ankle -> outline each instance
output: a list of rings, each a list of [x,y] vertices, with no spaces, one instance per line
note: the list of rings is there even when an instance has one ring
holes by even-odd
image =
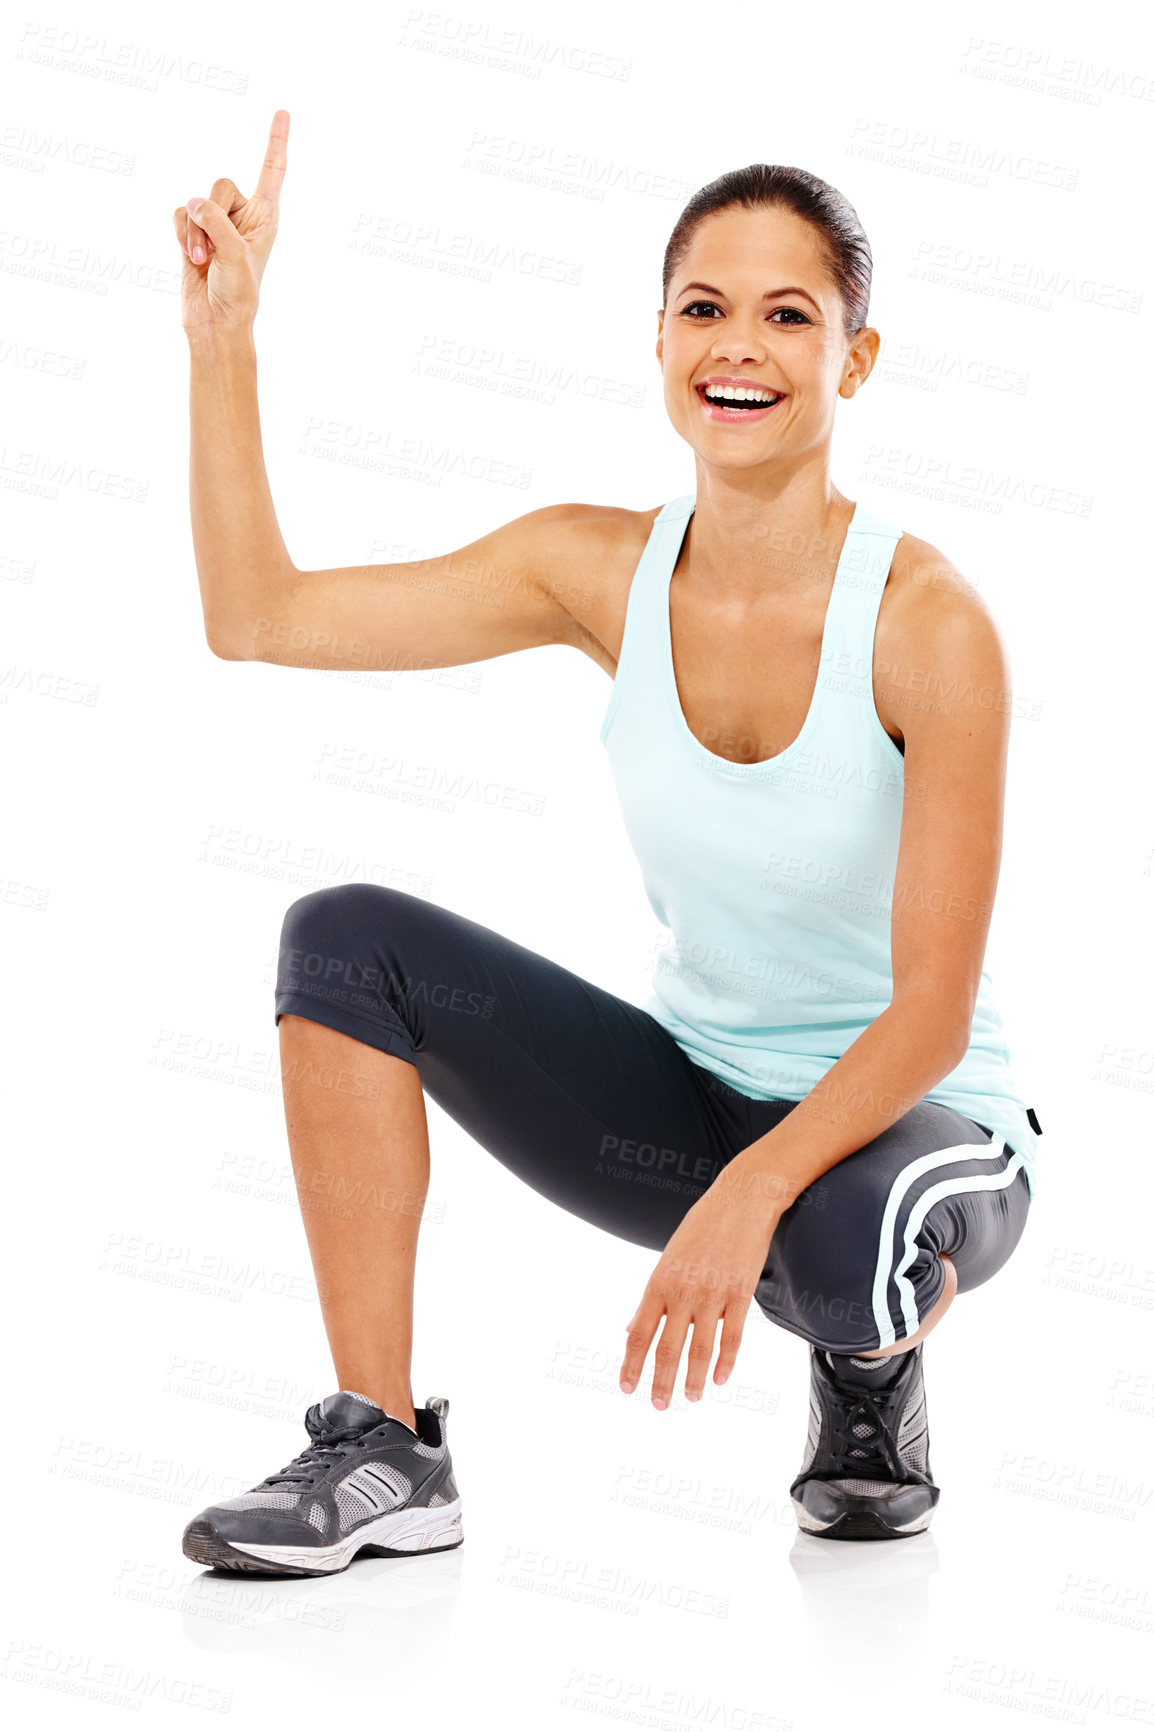
[[[401,1393],[394,1383],[363,1377],[358,1378],[354,1372],[347,1378],[339,1378],[339,1388],[351,1390],[368,1397],[390,1417],[400,1420],[413,1430],[417,1429],[414,1403],[411,1393]]]
[[[418,1431],[413,1401],[402,1402],[395,1397],[391,1399],[371,1395],[370,1391],[364,1390],[363,1393],[369,1393],[383,1412],[391,1418],[396,1419],[409,1426],[412,1430]]]

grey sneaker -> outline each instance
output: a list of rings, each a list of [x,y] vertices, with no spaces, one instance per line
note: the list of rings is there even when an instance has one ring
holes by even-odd
[[[789,1489],[799,1527],[807,1533],[838,1540],[892,1540],[921,1533],[928,1527],[940,1494],[930,1475],[928,1433],[922,1363],[923,1342],[915,1345],[891,1369],[884,1363],[834,1355],[810,1345],[810,1424],[803,1466]]]
[[[210,1506],[188,1523],[183,1536],[184,1556],[216,1569],[292,1575],[318,1575],[343,1572],[357,1555],[388,1556],[449,1549],[462,1544],[461,1506],[446,1439],[447,1398],[434,1397],[415,1411],[417,1430],[390,1416],[365,1395],[340,1390],[309,1408],[304,1421],[312,1442],[294,1460],[243,1495]]]

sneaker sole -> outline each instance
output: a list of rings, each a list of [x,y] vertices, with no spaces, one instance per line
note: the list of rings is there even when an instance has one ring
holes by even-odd
[[[803,1532],[825,1538],[856,1541],[889,1540],[915,1536],[928,1528],[934,1512],[933,1507],[905,1524],[886,1523],[875,1511],[864,1504],[857,1508],[850,1508],[830,1522],[823,1522],[817,1518],[796,1499],[791,1498],[797,1521]]]
[[[318,1575],[342,1572],[362,1550],[373,1556],[401,1556],[452,1549],[463,1542],[460,1498],[436,1508],[414,1508],[391,1511],[366,1523],[330,1546],[288,1546],[258,1543],[243,1545],[224,1539],[210,1522],[201,1520],[190,1523],[183,1537],[183,1552],[190,1560],[218,1569],[297,1575]]]

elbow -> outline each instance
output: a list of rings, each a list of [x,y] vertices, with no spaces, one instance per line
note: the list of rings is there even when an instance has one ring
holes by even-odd
[[[922,1023],[915,1038],[926,1067],[933,1072],[937,1083],[951,1075],[961,1065],[967,1054],[970,1042],[970,1030],[960,1031],[955,1028],[941,1028],[931,1031]]]
[[[251,654],[246,652],[238,643],[220,630],[206,625],[205,637],[209,649],[216,658],[232,662],[246,661],[252,659]]]
[[[231,662],[245,662],[259,659],[260,632],[254,618],[247,614],[240,616],[233,610],[226,612],[207,608],[204,613],[204,633],[207,646],[216,658]]]
[[[916,1031],[916,1038],[937,1055],[937,1062],[944,1067],[942,1075],[949,1074],[961,1064],[969,1049],[972,1034],[973,1006],[967,1012],[965,1003],[950,1002],[950,995],[938,992],[927,998],[923,993],[909,993],[895,998],[893,1006],[904,1005]]]
[[[285,591],[300,574],[290,567],[289,573],[281,572],[278,578],[279,590],[275,600],[270,603],[268,587],[262,583],[238,587],[216,607],[204,605],[204,627],[206,644],[216,658],[232,662],[252,662],[277,659],[271,645],[285,641],[278,622],[278,604]]]
[[[971,1037],[971,1027],[968,1023],[960,1032],[956,1032],[952,1041],[947,1041],[945,1048],[945,1060],[947,1067],[945,1074],[950,1074],[962,1063],[969,1049]]]
[[[950,1072],[963,1062],[971,1044],[973,1019],[976,1007],[976,995],[967,992],[958,996],[961,1003],[959,1012],[952,1020],[944,1035],[946,1051]]]

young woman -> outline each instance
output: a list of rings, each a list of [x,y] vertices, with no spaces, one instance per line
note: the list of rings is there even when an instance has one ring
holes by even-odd
[[[1006,653],[986,605],[944,554],[838,490],[829,477],[834,410],[867,382],[881,339],[867,323],[871,252],[854,211],[837,191],[804,171],[758,164],[719,178],[689,201],[667,245],[656,348],[669,418],[695,454],[695,491],[644,511],[568,503],[530,512],[454,554],[410,564],[299,571],[278,532],[261,454],[252,327],[285,168],[288,114],[277,112],[256,194],[246,200],[227,179],[173,214],[185,255],[183,318],[191,346],[192,522],[208,644],[219,657],[328,668],[386,665],[397,655],[442,668],[556,643],[584,652],[614,680],[601,730],[652,908],[669,931],[644,1008],[623,1000],[505,936],[413,894],[357,882],[304,895],[286,911],[275,1000],[289,1144],[339,1389],[307,1411],[308,1448],[246,1495],[209,1507],[186,1527],[185,1555],[222,1568],[329,1574],[363,1553],[446,1548],[463,1537],[441,1397],[415,1408],[410,1380],[414,1259],[430,1165],[424,1093],[540,1194],[603,1229],[661,1253],[629,1326],[619,1386],[633,1392],[655,1340],[652,1405],[667,1408],[686,1348],[686,1397],[732,1373],[749,1305],[810,1344],[811,1427],[791,1496],[802,1529],[837,1539],[892,1539],[924,1531],[940,1494],[930,1475],[921,1345],[955,1298],[994,1276],[1020,1241],[1032,1193],[1037,1118],[1017,1094],[983,956],[1000,863],[1010,692]],[[321,1184],[355,1203],[339,1212],[308,1205]],[[505,606],[485,606],[492,574],[501,573]]]

